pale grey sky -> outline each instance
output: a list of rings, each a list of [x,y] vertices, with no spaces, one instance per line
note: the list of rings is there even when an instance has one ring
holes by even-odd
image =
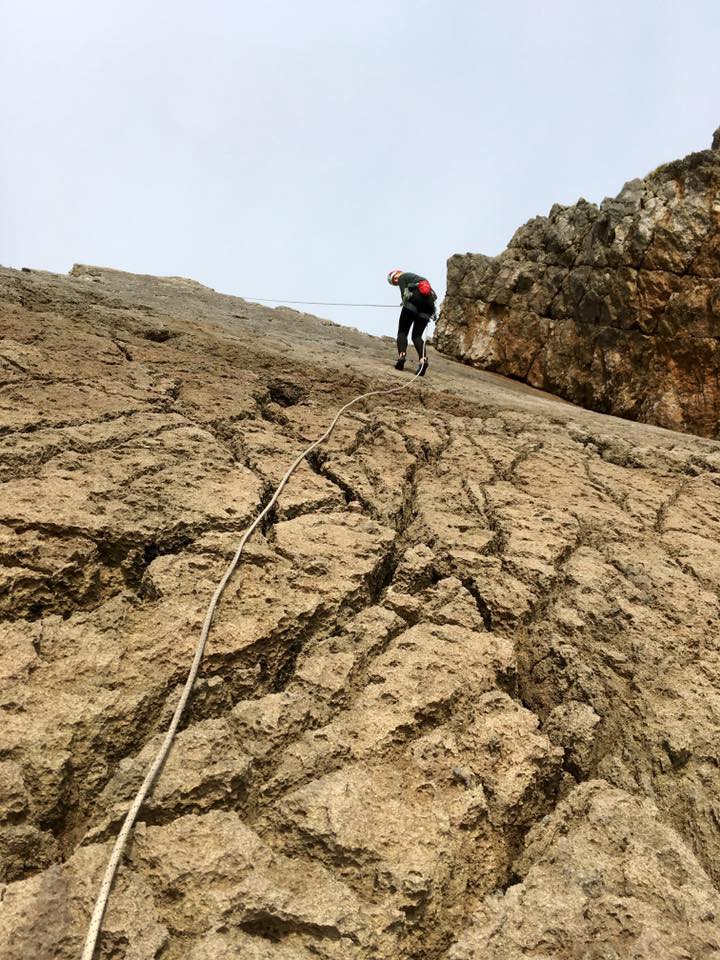
[[[392,303],[397,297],[384,278],[395,266],[426,274],[443,293],[446,258],[455,252],[499,253],[519,225],[557,202],[574,203],[580,195],[596,202],[665,161],[708,146],[720,119],[720,4],[715,0],[507,0],[503,3],[465,0],[278,0],[274,2],[158,0],[0,0],[0,105],[3,131],[0,158],[0,264],[66,271],[77,261],[141,272],[192,277],[219,290],[243,296]],[[396,311],[315,307],[311,311],[370,331],[395,334]]]

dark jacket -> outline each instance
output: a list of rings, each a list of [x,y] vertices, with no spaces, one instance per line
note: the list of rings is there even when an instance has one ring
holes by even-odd
[[[423,296],[417,289],[418,282],[427,278],[406,271],[397,279],[404,307],[425,319],[431,319],[435,313],[435,303],[437,296],[432,288],[430,296]]]

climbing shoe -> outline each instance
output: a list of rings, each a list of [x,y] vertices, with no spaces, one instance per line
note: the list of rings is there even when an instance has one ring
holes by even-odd
[[[398,357],[395,365],[395,369],[402,371],[404,367],[406,359],[405,354]]]
[[[419,374],[421,376],[425,376],[427,370],[428,364],[427,356],[426,358],[421,359],[417,366],[416,370],[416,374]]]

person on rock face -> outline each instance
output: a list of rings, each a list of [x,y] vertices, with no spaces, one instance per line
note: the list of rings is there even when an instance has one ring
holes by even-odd
[[[437,297],[428,280],[420,275],[393,269],[388,275],[388,281],[391,285],[400,287],[402,302],[402,308],[399,320],[397,339],[398,358],[395,367],[399,370],[404,369],[409,334],[412,326],[412,340],[418,354],[418,364],[415,372],[424,377],[428,365],[428,361],[423,349],[423,332],[435,314],[435,304]]]

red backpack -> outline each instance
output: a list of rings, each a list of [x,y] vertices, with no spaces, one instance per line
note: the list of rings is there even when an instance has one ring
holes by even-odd
[[[433,313],[437,296],[427,279],[421,279],[411,289],[410,303],[414,305],[419,310],[425,313]]]

